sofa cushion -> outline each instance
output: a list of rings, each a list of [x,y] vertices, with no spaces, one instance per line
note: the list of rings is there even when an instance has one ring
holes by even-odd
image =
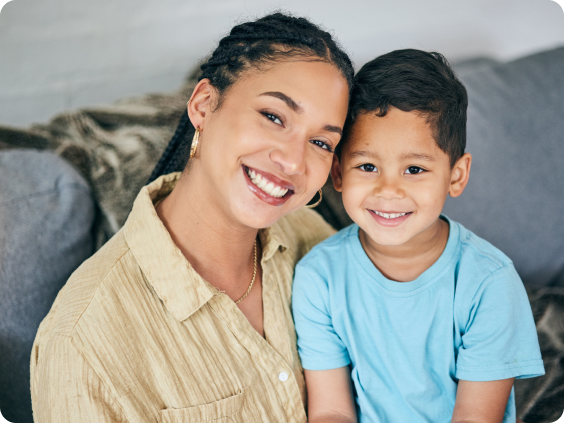
[[[29,380],[29,364],[32,345],[38,326],[49,310],[55,297],[70,275],[93,251],[93,240],[91,231],[95,216],[95,209],[88,184],[67,162],[52,153],[29,150],[2,150],[0,155],[0,358],[0,410],[8,421],[21,423],[32,422]]]
[[[559,48],[507,63],[481,67],[475,70],[461,72],[460,77],[469,92],[467,151],[474,155],[469,184],[460,198],[447,199],[444,212],[499,248],[512,259],[524,282],[531,287],[558,284],[564,269],[564,167],[562,163],[564,152],[564,48]]]

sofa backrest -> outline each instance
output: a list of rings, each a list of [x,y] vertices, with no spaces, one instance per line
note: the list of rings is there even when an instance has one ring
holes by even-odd
[[[562,283],[564,268],[564,138],[564,47],[533,55],[511,62],[486,66],[481,65],[474,71],[466,69],[459,75],[468,91],[469,97],[467,151],[474,156],[468,187],[459,198],[448,198],[443,212],[495,245],[511,258],[525,283],[531,287]]]
[[[84,179],[63,159],[50,152],[18,149],[0,151],[0,411],[9,422],[32,423],[29,371],[31,350],[39,324],[48,312],[57,294],[71,274],[93,251],[92,227],[95,217],[95,207],[90,188]]]

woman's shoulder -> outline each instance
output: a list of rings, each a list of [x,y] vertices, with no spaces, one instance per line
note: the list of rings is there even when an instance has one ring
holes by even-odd
[[[271,229],[280,234],[287,247],[296,253],[298,260],[316,245],[328,238],[336,233],[335,229],[324,220],[318,213],[313,210],[304,207],[279,220]]]
[[[50,311],[41,324],[36,337],[36,343],[57,334],[65,336],[71,336],[73,330],[99,291],[100,285],[109,280],[119,278],[116,274],[120,263],[130,251],[122,231],[118,231],[102,248],[75,270],[57,296]]]

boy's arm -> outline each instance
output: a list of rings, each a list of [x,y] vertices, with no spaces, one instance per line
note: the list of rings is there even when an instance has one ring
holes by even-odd
[[[502,423],[508,401],[514,381],[514,378],[499,380],[477,382],[473,381],[459,380],[454,410],[452,419],[452,423]]]
[[[308,419],[309,423],[356,423],[356,412],[352,392],[352,387],[350,373],[349,366],[328,370],[304,370],[308,397]]]

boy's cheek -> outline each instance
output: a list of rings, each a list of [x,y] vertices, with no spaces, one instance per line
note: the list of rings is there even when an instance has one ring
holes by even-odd
[[[343,203],[345,208],[347,212],[354,221],[356,215],[364,210],[364,206],[365,200],[371,196],[371,191],[370,187],[364,186],[359,184],[351,183],[346,183],[346,180],[344,180],[342,194]]]

